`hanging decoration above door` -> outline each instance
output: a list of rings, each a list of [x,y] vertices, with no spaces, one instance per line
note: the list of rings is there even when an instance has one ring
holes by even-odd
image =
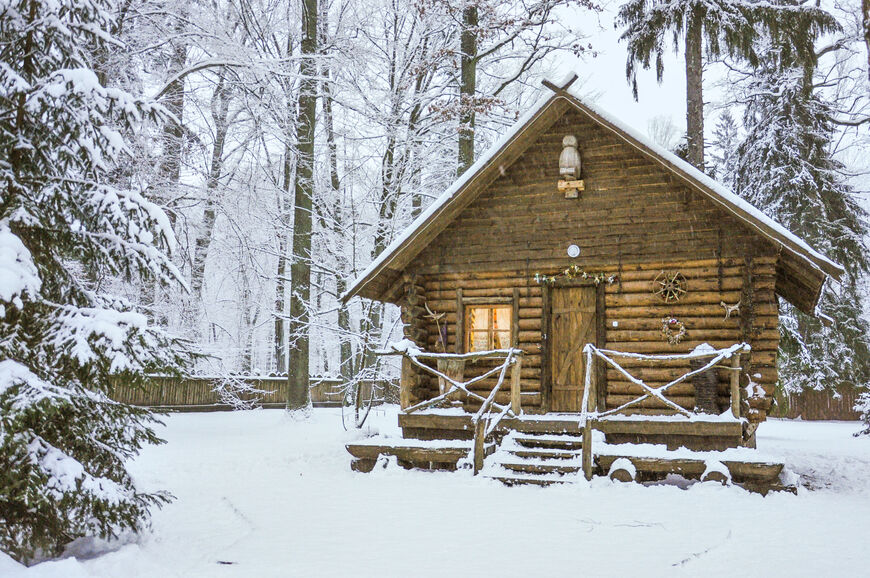
[[[554,275],[545,275],[535,272],[534,279],[537,283],[547,285],[552,285],[561,279],[587,279],[592,281],[596,286],[603,282],[610,284],[615,282],[617,276],[612,274],[610,275],[603,273],[589,273],[585,271],[578,265],[571,265],[563,271]]]

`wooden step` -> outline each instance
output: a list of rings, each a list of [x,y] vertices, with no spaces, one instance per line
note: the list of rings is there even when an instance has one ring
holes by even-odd
[[[546,458],[564,460],[575,458],[579,458],[580,452],[569,449],[553,448],[538,448],[530,449],[508,448],[501,448],[505,451],[520,458],[537,458],[544,459]]]
[[[505,474],[501,475],[488,476],[492,479],[499,481],[508,486],[521,485],[527,485],[548,486],[558,484],[574,483],[571,478],[531,476],[526,476]]]
[[[578,450],[582,449],[582,438],[574,436],[538,435],[540,436],[530,435],[514,435],[511,439],[521,446],[528,448],[540,448],[558,450]]]
[[[533,462],[529,463],[515,462],[503,462],[498,464],[503,468],[510,471],[531,474],[566,474],[575,473],[579,471],[581,467],[579,464],[575,465],[565,465],[557,463],[549,463]]]
[[[499,422],[496,431],[504,433],[515,431],[532,434],[539,433],[564,434],[577,434],[582,433],[582,429],[579,425],[580,414],[566,415],[555,414],[551,417],[547,415],[523,416],[516,418],[506,417]],[[423,411],[410,414],[400,413],[398,417],[399,425],[404,430],[419,434],[428,430],[433,430],[441,433],[453,431],[456,436],[463,433],[470,435],[473,431],[472,414],[464,414],[454,413],[448,414],[435,412],[431,413]]]

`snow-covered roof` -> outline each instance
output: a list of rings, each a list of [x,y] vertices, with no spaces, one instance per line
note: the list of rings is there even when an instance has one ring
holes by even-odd
[[[358,294],[369,293],[365,287],[401,255],[402,267],[425,247],[412,243],[422,231],[442,219],[445,227],[455,216],[448,216],[445,209],[462,196],[472,182],[515,142],[520,135],[555,101],[564,99],[599,124],[613,131],[627,143],[658,162],[711,199],[718,205],[761,234],[791,252],[806,265],[819,272],[838,278],[844,271],[843,267],[815,250],[811,246],[755,207],[704,173],[597,106],[585,100],[575,88],[567,87],[543,96],[494,144],[466,171],[414,220],[352,283],[341,299],[345,301]],[[570,84],[570,80],[561,84],[545,83],[556,87]]]

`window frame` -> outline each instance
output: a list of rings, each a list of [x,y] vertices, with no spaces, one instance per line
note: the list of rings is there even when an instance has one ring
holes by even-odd
[[[515,309],[510,301],[494,300],[486,302],[463,303],[463,320],[464,332],[463,341],[464,353],[470,353],[476,351],[486,351],[495,349],[494,344],[495,335],[501,333],[507,333],[507,342],[500,349],[514,347],[514,337]],[[472,329],[471,318],[472,311],[476,309],[490,311],[486,330]],[[494,329],[492,310],[505,310],[509,320],[507,329]],[[482,350],[472,350],[473,334],[485,332],[487,336],[487,348]]]

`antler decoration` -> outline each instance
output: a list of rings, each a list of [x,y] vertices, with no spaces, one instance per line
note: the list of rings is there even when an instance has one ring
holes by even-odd
[[[434,312],[429,308],[428,303],[424,303],[424,306],[428,314],[425,317],[435,322],[438,333],[438,340],[441,344],[442,350],[446,352],[446,340],[444,335],[442,332],[440,321],[446,316],[446,313],[438,313]]]
[[[742,301],[738,301],[736,304],[732,305],[727,304],[723,301],[720,301],[720,305],[725,309],[725,319],[730,318],[731,314],[736,312],[739,316],[740,312],[740,308]]]

